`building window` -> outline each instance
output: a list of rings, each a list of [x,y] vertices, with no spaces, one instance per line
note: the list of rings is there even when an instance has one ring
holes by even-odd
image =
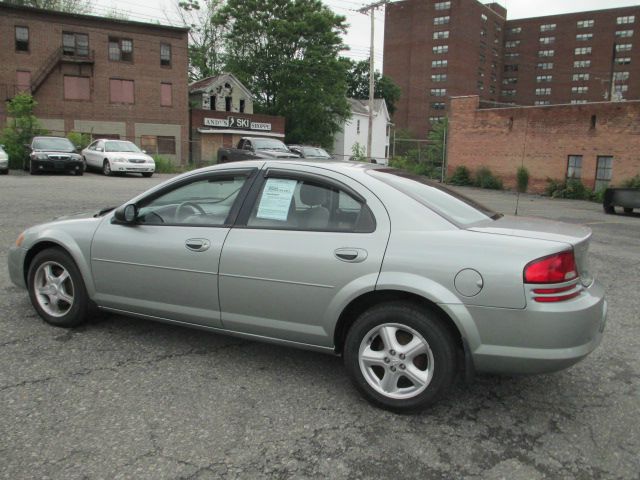
[[[479,62],[482,64],[486,63],[486,56],[484,54],[480,54],[479,57]]]
[[[587,100],[583,99],[572,99],[570,103],[575,105],[578,104],[586,104],[587,102]]]
[[[89,57],[89,38],[87,34],[83,34],[70,32],[63,32],[63,54],[69,56]]]
[[[539,51],[538,52],[538,56],[541,57],[553,57],[555,53],[554,50],[541,50]]]
[[[506,60],[512,60],[517,59],[520,57],[520,53],[506,53],[505,52],[504,57]]]
[[[432,123],[437,123],[443,120],[445,118],[442,116],[430,116],[429,118],[429,122]]]
[[[151,154],[161,154],[176,155],[176,141],[174,136],[166,136],[144,135],[140,138],[141,148]]]
[[[448,39],[449,37],[449,31],[437,31],[433,33],[433,39],[435,40],[444,39]]]
[[[15,28],[15,51],[20,51],[29,52],[29,27],[17,26]]]
[[[518,78],[516,77],[507,77],[502,80],[503,85],[513,85],[518,83]]]
[[[451,1],[446,1],[444,2],[436,2],[434,6],[436,11],[448,10],[451,6]]]
[[[110,94],[110,103],[120,103],[131,104],[135,103],[134,100],[134,80],[111,79],[109,80]]]
[[[618,25],[631,24],[635,23],[635,17],[636,16],[633,15],[629,16],[625,16],[617,17],[617,22],[616,22]]]
[[[478,90],[483,91],[484,89],[484,84],[482,80],[478,80],[477,82],[477,86]]]
[[[596,180],[595,183],[595,191],[599,191],[608,187],[612,178],[612,167],[613,157],[609,156],[598,156],[597,159]]]
[[[483,27],[480,32],[481,37],[486,37],[487,35],[487,29]]]
[[[433,74],[435,75],[431,75],[431,81],[434,82],[443,82],[447,81],[447,74]]]
[[[161,43],[160,46],[160,62],[161,66],[167,66],[167,67],[171,66],[172,58],[171,45],[166,43]]]
[[[482,13],[481,16],[481,18],[483,22],[487,22],[488,20],[488,18],[486,14]]]
[[[573,87],[572,88],[572,94],[584,94],[588,93],[589,87],[587,86],[575,86]]]
[[[551,95],[551,88],[538,88],[536,89],[535,90],[535,95],[538,96],[544,96]]]
[[[538,63],[537,65],[537,69],[544,70],[549,70],[553,69],[554,64],[549,62],[544,62],[542,63]]]
[[[440,45],[432,47],[432,50],[434,54],[443,54],[448,53],[448,45]]]
[[[121,38],[109,37],[108,51],[109,55],[109,60],[114,61],[118,61],[133,62],[133,40],[129,39]]]
[[[445,108],[445,103],[443,102],[432,102],[431,104],[431,108],[434,110],[444,110]]]
[[[629,57],[618,57],[615,59],[615,63],[619,65],[626,65],[631,64],[631,58]]]
[[[617,44],[616,47],[616,52],[627,52],[632,50],[632,44]]]
[[[513,27],[508,30],[509,35],[510,34],[520,34],[522,31],[522,27]]]
[[[361,131],[360,124],[360,120],[357,120],[356,127],[356,133],[359,135]]]
[[[536,100],[534,103],[535,106],[543,106],[550,105],[550,101],[548,100]]]
[[[566,178],[568,180],[574,179],[579,180],[581,179],[582,161],[583,156],[579,155],[569,155],[568,158]]]
[[[30,93],[31,89],[31,72],[27,71],[16,71],[16,86],[17,92],[25,92]]]
[[[577,34],[576,36],[576,40],[579,41],[589,41],[593,39],[593,35],[592,33],[588,33],[586,34]]]
[[[516,95],[517,91],[516,89],[506,89],[502,91],[502,96],[508,97],[512,97]]]
[[[542,83],[551,82],[553,78],[553,76],[551,75],[540,75],[536,77],[536,82],[538,83]]]
[[[547,45],[555,43],[555,36],[550,36],[546,37],[540,37],[539,39],[539,43],[545,45]]]
[[[633,37],[634,30],[621,30],[616,32],[615,34],[617,38],[628,38]]]
[[[504,65],[504,71],[507,72],[517,72],[519,67],[519,65],[517,64],[506,64],[508,65]]]
[[[513,40],[505,42],[505,47],[508,48],[515,48],[519,46],[521,42],[520,40]]]
[[[172,106],[172,83],[161,83],[160,88],[160,105],[170,107]]]
[[[628,90],[629,86],[625,84],[623,85],[617,85],[613,88],[615,88],[615,92],[619,93],[623,93],[628,92]]]
[[[590,74],[588,73],[576,73],[578,74],[573,74],[572,79],[574,82],[577,81],[588,81],[590,78]]]
[[[240,99],[239,102],[239,111],[240,113],[244,113],[246,109],[246,102],[244,99]]]
[[[592,47],[579,47],[574,50],[575,55],[587,55],[592,53]]]
[[[448,60],[433,60],[431,64],[432,68],[440,68],[447,67],[448,63]]]
[[[66,100],[72,100],[87,101],[91,100],[90,87],[90,77],[65,75],[63,80],[64,98]]]
[[[614,80],[615,81],[619,82],[626,81],[628,80],[630,76],[630,72],[626,71],[617,71],[619,72],[614,72],[613,76]]]
[[[574,61],[574,68],[589,68],[591,65],[591,61],[589,60],[580,60],[578,61]]]
[[[436,88],[434,89],[430,89],[430,95],[436,97],[442,97],[446,96],[446,89],[440,88]]]
[[[440,17],[435,17],[433,23],[435,25],[445,25],[449,24],[450,18],[449,16],[444,16]]]
[[[540,32],[545,32],[552,31],[556,29],[556,24],[545,24],[540,26]]]
[[[496,92],[496,87],[492,85],[491,85],[489,89],[489,90],[491,94],[495,94]]]
[[[590,19],[591,20],[585,20],[577,21],[577,28],[590,28],[594,26],[594,20]]]

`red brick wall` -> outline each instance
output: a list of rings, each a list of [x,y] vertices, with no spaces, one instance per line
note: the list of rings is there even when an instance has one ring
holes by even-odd
[[[450,123],[447,153],[449,176],[458,165],[466,166],[473,171],[482,166],[486,166],[505,181],[505,188],[515,188],[515,177],[518,166],[525,165],[530,175],[529,191],[543,193],[548,178],[563,180],[566,175],[568,155],[582,155],[582,181],[587,187],[594,188],[597,156],[613,156],[613,185],[640,173],[640,101],[613,103],[595,103],[586,105],[479,109],[479,96],[453,98],[451,102]],[[595,116],[595,128],[592,128],[592,116]]]

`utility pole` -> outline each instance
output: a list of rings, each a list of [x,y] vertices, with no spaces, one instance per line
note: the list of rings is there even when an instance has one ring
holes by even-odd
[[[375,85],[374,78],[374,59],[375,27],[375,10],[380,7],[386,4],[390,0],[382,0],[361,8],[357,12],[364,14],[370,13],[371,19],[370,34],[371,32],[370,47],[369,97],[369,111],[368,128],[367,151],[369,162],[373,162],[372,147],[372,135],[374,111],[374,91]]]

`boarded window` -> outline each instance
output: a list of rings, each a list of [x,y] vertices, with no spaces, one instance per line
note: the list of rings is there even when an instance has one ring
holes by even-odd
[[[176,142],[174,136],[158,136],[157,138],[158,154],[176,154]]]
[[[160,102],[161,106],[172,106],[172,84],[168,83],[162,83],[160,91]]]
[[[140,145],[143,150],[150,154],[167,154],[172,155],[176,154],[176,141],[174,136],[165,136],[143,135],[140,140]]]
[[[31,72],[25,71],[16,71],[16,88],[18,92],[31,92]]]
[[[16,26],[15,29],[15,51],[29,51],[29,31],[28,27]]]
[[[160,46],[160,62],[161,66],[171,66],[171,44],[161,43]]]
[[[134,81],[132,80],[110,79],[110,99],[111,103],[119,103],[134,104]]]
[[[143,135],[140,139],[140,145],[141,149],[145,150],[149,154],[157,154],[157,137],[150,135]]]
[[[90,87],[90,81],[89,77],[73,76],[66,75],[64,78],[64,100],[91,100]]]

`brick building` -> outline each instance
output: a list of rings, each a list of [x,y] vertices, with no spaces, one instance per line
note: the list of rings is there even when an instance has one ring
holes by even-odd
[[[384,73],[400,85],[403,94],[393,119],[400,129],[408,129],[420,137],[425,137],[431,122],[446,115],[448,98],[461,95],[479,95],[482,101],[522,105],[540,105],[594,102],[613,99],[640,100],[640,47],[633,48],[634,26],[640,19],[640,6],[513,20],[507,20],[507,10],[495,3],[484,5],[476,0],[405,0],[388,4],[386,8],[384,51]]]
[[[35,113],[45,128],[55,135],[63,135],[73,131],[91,134],[95,137],[127,138],[151,153],[157,153],[179,162],[186,162],[188,155],[188,122],[187,39],[188,29],[43,10],[0,3],[0,37],[4,40],[0,55],[0,126],[6,123],[5,102],[21,91],[30,92],[38,103]]]
[[[473,171],[482,166],[487,167],[504,180],[506,188],[515,188],[516,182],[515,178],[518,167],[525,166],[530,174],[529,191],[542,193],[547,185],[547,178],[562,180],[570,178],[579,179],[589,188],[598,190],[610,184],[615,185],[640,173],[640,101],[590,103],[585,105],[563,105],[491,108],[481,108],[480,96],[452,97],[450,105],[447,174],[451,174],[456,167],[463,165]]]

